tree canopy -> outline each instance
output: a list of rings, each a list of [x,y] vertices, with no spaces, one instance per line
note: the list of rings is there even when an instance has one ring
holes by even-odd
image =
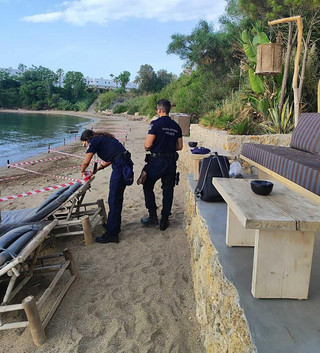
[[[124,71],[118,75],[117,79],[120,81],[121,87],[125,89],[127,84],[128,84],[131,75],[129,71]]]

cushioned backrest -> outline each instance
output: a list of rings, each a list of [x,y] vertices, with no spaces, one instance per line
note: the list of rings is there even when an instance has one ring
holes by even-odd
[[[297,126],[293,132],[290,147],[309,152],[314,153],[320,154],[320,113],[303,113],[299,118]]]

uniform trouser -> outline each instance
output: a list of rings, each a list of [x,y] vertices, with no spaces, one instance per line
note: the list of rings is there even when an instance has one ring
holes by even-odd
[[[112,164],[112,169],[113,169],[110,180],[109,195],[108,200],[109,210],[107,222],[107,236],[114,236],[119,234],[121,226],[121,216],[123,203],[123,199],[124,191],[126,186],[123,180],[122,171],[122,166],[121,159],[116,159]]]
[[[163,194],[162,207],[161,216],[167,217],[171,214],[171,210],[173,199],[174,188],[175,184],[176,166],[176,161],[172,158],[167,158],[158,157],[154,158],[151,158],[146,167],[147,177],[143,187],[145,199],[146,208],[153,213],[157,208],[155,200],[155,195],[153,190],[156,182],[158,180],[161,178]]]

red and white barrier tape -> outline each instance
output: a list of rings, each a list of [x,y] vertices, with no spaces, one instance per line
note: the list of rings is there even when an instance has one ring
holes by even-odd
[[[81,182],[81,180],[68,177],[55,175],[48,174],[35,171],[30,170],[22,167],[14,166],[12,167],[19,169],[36,174],[46,176],[50,176],[56,178],[78,182]],[[12,166],[11,164],[10,166]]]
[[[43,173],[35,171],[30,170],[26,168],[25,168],[15,165],[10,164],[7,166],[11,167],[21,170],[29,172],[40,175],[44,174]]]
[[[0,182],[3,181],[15,179],[22,177],[20,176],[13,176],[9,177],[5,177],[0,179]]]
[[[110,133],[113,133],[111,134],[118,135],[126,135],[129,133],[126,131],[114,131]]]
[[[78,144],[73,143],[75,144],[70,144],[57,147],[52,148],[52,150],[61,150],[75,147],[79,147],[81,146],[77,143]]]
[[[70,182],[70,183],[63,184],[52,186],[47,187],[40,189],[30,191],[26,192],[11,196],[0,198],[0,202],[11,200],[31,195],[36,194],[43,192],[57,189],[65,187],[69,185],[73,185],[75,184],[74,182]]]
[[[40,163],[49,161],[65,158],[67,158],[62,156],[60,157],[55,157],[44,159],[37,160],[31,161],[23,162],[12,164],[9,165],[11,166],[18,166],[32,164]]]
[[[85,157],[84,155],[82,156],[68,153],[59,151],[52,149],[48,149],[48,151],[57,153],[68,156],[73,157],[79,158],[83,159]]]

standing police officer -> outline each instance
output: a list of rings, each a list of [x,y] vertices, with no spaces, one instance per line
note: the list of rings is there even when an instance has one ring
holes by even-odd
[[[83,132],[80,138],[84,147],[88,147],[85,158],[81,166],[81,173],[83,175],[93,156],[96,153],[103,162],[98,166],[97,171],[101,170],[110,165],[112,165],[112,173],[110,178],[109,195],[108,200],[109,210],[107,222],[104,226],[108,230],[100,237],[96,237],[95,241],[99,243],[118,243],[119,241],[118,234],[120,231],[124,191],[126,186],[123,176],[123,166],[122,161],[126,154],[130,156],[130,154],[124,147],[112,134],[106,133],[98,133],[88,129]]]
[[[159,118],[151,122],[144,146],[146,151],[150,151],[149,159],[145,169],[147,176],[143,186],[146,207],[149,212],[149,217],[142,218],[141,221],[144,225],[150,226],[154,226],[158,225],[157,208],[155,201],[154,186],[157,180],[161,178],[163,194],[162,207],[160,223],[160,230],[164,231],[169,225],[168,219],[171,213],[176,175],[176,163],[178,156],[176,151],[181,150],[183,146],[182,133],[180,126],[168,116],[171,106],[169,100],[161,99],[157,105],[157,109]]]

